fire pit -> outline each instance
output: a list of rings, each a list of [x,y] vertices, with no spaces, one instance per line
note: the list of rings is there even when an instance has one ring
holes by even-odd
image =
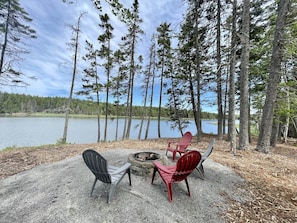
[[[146,176],[151,175],[153,172],[154,165],[153,162],[157,160],[166,165],[168,160],[166,156],[160,156],[160,154],[153,152],[137,152],[139,153],[131,154],[128,157],[128,162],[132,163],[131,164],[131,169],[132,173],[137,174],[135,175]]]

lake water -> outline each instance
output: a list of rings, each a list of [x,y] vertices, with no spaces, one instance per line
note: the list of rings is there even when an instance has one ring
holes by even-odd
[[[40,145],[53,144],[57,143],[58,140],[62,138],[63,134],[65,118],[39,117],[0,117],[0,150],[9,147],[36,146]],[[70,118],[69,122],[67,138],[67,143],[97,143],[97,119],[92,119]],[[170,123],[166,121],[161,121],[161,138],[176,137],[181,137],[179,131],[170,129]],[[203,132],[217,134],[216,120],[203,120],[202,127]],[[108,126],[107,141],[115,141],[115,132],[116,120],[109,120]],[[158,138],[157,125],[157,120],[151,120],[148,136],[149,139]],[[130,139],[137,139],[139,130],[140,120],[132,120]],[[196,128],[193,120],[185,131],[191,131],[194,136],[196,133]],[[118,138],[122,137],[122,130],[124,125],[124,121],[122,118],[119,122],[119,129]],[[101,140],[104,136],[103,130],[104,128],[104,120],[101,120]],[[142,140],[144,137],[145,131],[143,129],[142,134]]]

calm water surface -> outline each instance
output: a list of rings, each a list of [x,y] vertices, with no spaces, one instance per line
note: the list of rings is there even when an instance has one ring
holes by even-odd
[[[27,146],[34,146],[50,144],[55,144],[58,140],[62,138],[63,134],[65,118],[27,117],[0,117],[0,150],[4,148],[14,146],[18,147]],[[67,140],[68,143],[97,143],[97,119],[90,119],[70,118],[69,122]],[[161,137],[179,137],[181,136],[179,132],[170,128],[170,123],[166,121],[161,121]],[[202,123],[202,130],[206,133],[217,133],[217,128],[215,120],[204,120]],[[116,132],[115,134],[116,120],[109,120],[108,129],[107,140],[111,141],[115,140]],[[140,120],[133,120],[131,128],[130,139],[137,139],[139,130]],[[150,129],[148,135],[148,139],[158,138],[157,131],[157,120],[151,120],[150,125]],[[118,138],[122,138],[122,131],[124,124],[124,120],[119,120],[119,129]],[[193,121],[185,131],[190,131],[194,134],[196,134],[196,129]],[[101,120],[101,140],[104,136],[103,130],[104,128],[104,120]],[[143,129],[142,134],[142,140],[144,137],[145,131]]]

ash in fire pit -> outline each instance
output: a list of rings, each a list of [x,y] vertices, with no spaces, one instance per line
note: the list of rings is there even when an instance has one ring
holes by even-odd
[[[152,160],[156,160],[160,158],[160,155],[156,153],[150,152],[139,152],[141,153],[137,153],[134,155],[136,160],[143,161]]]
[[[167,164],[168,160],[166,156],[162,156],[161,158],[160,154],[152,152],[138,152],[140,153],[130,154],[128,157],[128,162],[132,163],[131,164],[131,169],[132,173],[137,174],[135,175],[147,176],[152,174],[154,166],[153,161],[159,160],[157,161],[159,161],[165,165]]]

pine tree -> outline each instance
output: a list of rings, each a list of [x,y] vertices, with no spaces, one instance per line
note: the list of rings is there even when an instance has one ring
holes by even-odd
[[[100,132],[100,112],[101,114],[100,107],[100,99],[99,95],[102,90],[103,86],[104,85],[100,83],[99,77],[97,73],[97,51],[94,47],[94,45],[87,41],[86,42],[86,47],[87,53],[83,58],[84,60],[89,62],[90,66],[90,67],[84,69],[84,76],[82,79],[83,85],[83,89],[76,94],[80,95],[84,95],[88,97],[87,98],[93,101],[93,95],[95,94],[96,98],[97,110],[97,123],[98,129],[97,142],[100,142],[100,137],[101,139]]]
[[[149,106],[148,117],[146,129],[145,135],[145,139],[147,139],[150,126],[150,122],[152,115],[153,98],[154,94],[155,75],[156,71],[156,49],[155,36],[153,35],[151,40],[152,44],[150,50],[150,56],[149,63],[147,71],[147,75],[150,76],[151,80],[150,86],[151,90],[150,91]]]
[[[0,0],[0,27],[1,37],[3,33],[3,39],[1,43],[0,73],[0,85],[6,85],[21,86],[28,85],[24,79],[27,76],[15,68],[21,63],[23,59],[21,55],[30,53],[27,48],[25,40],[32,38],[32,39],[36,38],[36,31],[27,24],[33,21],[29,16],[29,15],[20,5],[18,0]],[[31,78],[35,77],[28,77]]]
[[[126,59],[125,55],[122,51],[118,50],[116,51],[115,51],[113,56],[115,65],[116,68],[117,66],[117,75],[112,78],[111,84],[112,94],[115,99],[114,104],[114,105],[116,109],[116,133],[115,140],[118,140],[119,124],[119,115],[124,115],[119,112],[120,108],[120,102],[123,97],[127,92],[127,89],[125,81],[127,78],[127,68],[124,64]]]
[[[105,86],[106,90],[105,111],[105,118],[104,137],[104,141],[106,141],[107,137],[108,122],[109,106],[108,108],[109,102],[109,97],[110,91],[109,91],[111,83],[111,71],[113,66],[112,63],[112,55],[113,53],[111,49],[111,41],[113,37],[112,33],[113,29],[112,24],[111,26],[109,16],[106,14],[102,15],[100,15],[101,24],[98,25],[103,29],[103,34],[99,35],[98,39],[101,45],[101,47],[99,51],[98,52],[98,56],[104,61],[102,65],[104,68],[106,75],[106,82]]]
[[[141,34],[143,34],[143,31],[140,26],[142,20],[139,16],[139,5],[138,0],[134,0],[131,10],[127,9],[122,9],[121,20],[127,25],[128,33],[122,38],[123,42],[121,50],[126,53],[128,66],[127,64],[128,69],[129,67],[128,74],[128,85],[127,100],[126,104],[127,108],[126,114],[125,125],[123,131],[123,138],[128,140],[130,136],[130,132],[132,121],[132,110],[133,104],[134,84],[135,76],[138,72],[141,66],[137,63],[137,53],[136,48],[138,39]],[[138,58],[142,58],[140,55]]]
[[[171,50],[171,39],[170,35],[171,31],[170,28],[170,24],[166,23],[162,23],[157,29],[158,34],[157,35],[157,40],[158,44],[157,51],[157,57],[158,59],[157,66],[160,71],[160,82],[159,103],[158,124],[158,137],[161,138],[161,132],[160,125],[161,113],[162,101],[163,89],[166,85],[165,79],[169,77],[171,70],[171,61],[172,55]]]

